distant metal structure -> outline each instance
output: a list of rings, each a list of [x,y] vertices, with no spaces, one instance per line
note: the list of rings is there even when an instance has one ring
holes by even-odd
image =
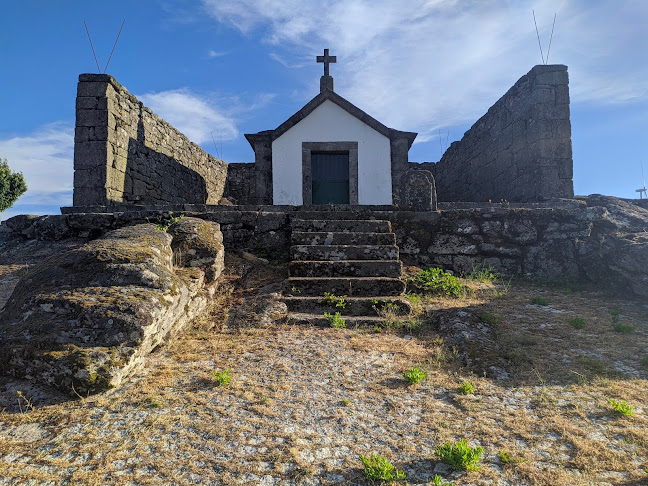
[[[643,187],[635,191],[639,193],[640,199],[644,199],[645,195],[647,199],[648,198],[648,194],[647,190],[646,185],[643,168],[643,163],[641,163],[642,177]]]
[[[101,75],[102,72],[98,60],[87,24],[84,19],[84,24],[85,28],[89,41],[93,54],[98,70]],[[122,23],[118,34],[109,57],[103,72],[105,74],[111,60],[113,56],[116,46],[122,32],[125,22],[125,18]]]

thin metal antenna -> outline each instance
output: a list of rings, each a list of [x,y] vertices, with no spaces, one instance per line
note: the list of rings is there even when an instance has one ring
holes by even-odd
[[[84,24],[88,37],[91,47],[97,66],[98,70],[98,73],[101,73],[101,71],[93,45],[89,31],[86,23],[84,19]]]
[[[213,131],[209,132],[211,133],[212,140],[218,157],[222,160],[222,158],[223,157],[219,156],[218,147],[215,141],[214,134],[213,136]]]
[[[542,60],[543,64],[546,64],[543,53],[541,45],[541,43],[537,26],[536,18],[535,17],[535,13],[533,9],[532,9],[534,21],[536,32]]]
[[[549,55],[552,42],[553,35],[554,31],[557,13],[557,11],[554,15],[554,17],[551,34],[550,39],[547,56],[546,61],[547,65],[549,60]]]
[[[109,58],[108,61],[104,70],[104,74],[105,73],[109,64],[111,60],[116,47],[118,41],[122,31],[123,27],[125,23],[125,18],[122,23],[117,37],[113,47]]]
[[[440,129],[438,129],[439,135],[439,140],[440,146],[441,156],[443,155],[443,151],[442,140],[441,133]]]

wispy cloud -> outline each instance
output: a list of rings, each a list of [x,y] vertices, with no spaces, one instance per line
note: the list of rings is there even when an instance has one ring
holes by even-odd
[[[59,206],[69,206],[72,202],[74,128],[67,123],[58,122],[45,125],[30,134],[0,140],[0,157],[7,159],[10,167],[13,171],[22,172],[28,185],[28,190],[11,209],[2,214],[2,218],[6,219],[9,215],[25,213],[39,214],[57,212]]]
[[[275,60],[296,68],[304,57],[318,55],[325,46],[339,59],[332,72],[336,79],[336,90],[380,120],[396,128],[419,131],[423,139],[432,138],[437,129],[475,121],[523,74],[541,61],[532,14],[535,10],[544,51],[546,56],[554,13],[558,13],[549,62],[569,65],[571,75],[571,93],[573,102],[620,103],[648,99],[648,64],[636,59],[636,39],[646,36],[640,32],[648,22],[648,3],[638,0],[614,4],[584,0],[524,0],[513,2],[470,0],[411,0],[404,2],[389,0],[240,0],[236,1],[202,0],[207,11],[220,22],[232,25],[246,35],[260,35],[264,41],[273,45]]]
[[[228,54],[228,52],[218,52],[210,49],[207,54],[210,59],[222,57]]]
[[[184,134],[192,141],[199,144],[210,141],[212,132],[222,134],[222,140],[235,140],[239,134],[234,118],[228,111],[217,106],[207,98],[194,93],[188,89],[185,88],[154,93],[136,95],[143,103]]]

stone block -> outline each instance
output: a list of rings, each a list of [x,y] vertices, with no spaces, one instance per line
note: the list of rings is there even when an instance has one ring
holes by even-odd
[[[74,174],[74,187],[95,188],[101,188],[105,187],[106,180],[105,169],[104,170],[98,169],[75,169]]]
[[[561,85],[568,85],[568,76],[566,68],[565,69],[555,70],[551,71],[541,72],[536,75],[534,80],[536,85],[552,85],[556,86]]]
[[[105,82],[79,82],[77,89],[77,97],[105,97],[106,95],[108,84]]]
[[[107,126],[108,122],[108,116],[109,112],[106,110],[77,110],[76,115],[76,126],[84,126],[88,127],[101,126]]]
[[[103,141],[86,141],[88,142],[77,143],[75,144],[74,155],[74,169],[87,169],[96,168],[98,169],[107,165],[108,159],[111,154],[107,143]]]

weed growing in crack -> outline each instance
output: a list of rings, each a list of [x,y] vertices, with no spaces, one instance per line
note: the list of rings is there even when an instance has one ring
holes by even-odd
[[[463,439],[455,443],[446,442],[441,446],[436,446],[434,453],[441,461],[451,466],[452,469],[457,471],[470,470],[479,470],[482,468],[478,464],[484,451],[482,447],[470,447],[465,439]]]
[[[325,317],[330,326],[337,329],[346,328],[346,321],[342,318],[340,313],[336,312],[335,314],[328,313],[324,313],[324,317]]]
[[[648,355],[646,355],[646,357],[645,355],[641,361],[642,365],[646,366],[647,368],[648,366]]]
[[[613,399],[609,399],[608,401],[615,411],[619,414],[626,417],[632,417],[634,414],[634,408],[631,406],[624,400],[617,401]]]
[[[411,368],[411,369],[404,371],[403,374],[404,379],[411,385],[415,385],[421,382],[427,377],[427,373],[419,368]]]
[[[435,476],[432,483],[433,486],[453,486],[453,483],[445,480],[440,476],[439,475],[435,475]]]
[[[23,414],[34,410],[34,407],[30,399],[21,391],[17,391],[18,402],[20,411]],[[23,411],[23,407],[24,405],[24,409]]]
[[[372,454],[368,457],[360,455],[359,458],[362,462],[364,467],[363,472],[366,479],[373,482],[387,481],[390,482],[406,478],[405,473],[401,470],[396,469],[387,459],[382,456]]]
[[[463,394],[465,395],[469,395],[474,393],[474,385],[468,381],[464,381],[459,387],[459,391]]]
[[[531,303],[537,305],[543,306],[547,306],[549,305],[549,301],[547,299],[537,296],[536,296],[531,299]]]
[[[576,329],[582,329],[586,327],[586,323],[584,319],[580,317],[576,317],[572,318],[568,321],[569,325]]]
[[[321,300],[321,302],[330,306],[333,306],[337,308],[345,309],[350,302],[346,302],[346,295],[340,296],[339,297],[333,294],[325,291],[324,296]]]
[[[160,218],[155,226],[157,230],[167,232],[170,226],[184,217],[182,214],[176,217],[170,216],[164,218]]]
[[[227,386],[230,382],[232,378],[230,375],[230,369],[226,369],[225,371],[221,372],[212,372],[212,374],[216,380],[217,386]]]

